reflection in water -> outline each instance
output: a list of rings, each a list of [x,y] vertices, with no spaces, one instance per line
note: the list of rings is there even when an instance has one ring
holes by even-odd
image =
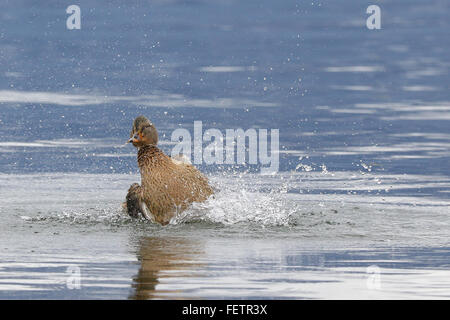
[[[203,266],[199,262],[199,255],[204,253],[194,241],[184,238],[178,238],[172,237],[168,238],[154,237],[145,237],[141,239],[137,257],[141,264],[138,273],[133,279],[132,287],[133,291],[129,298],[132,299],[150,299],[167,298],[174,294],[179,298],[188,298],[183,296],[180,289],[174,289],[158,290],[158,285],[175,278],[184,278],[194,276],[197,268]]]

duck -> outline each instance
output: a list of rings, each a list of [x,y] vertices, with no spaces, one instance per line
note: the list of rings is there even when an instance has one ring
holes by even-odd
[[[158,148],[158,131],[151,121],[141,115],[134,120],[128,142],[137,148],[137,160],[141,177],[141,184],[134,183],[129,187],[123,207],[131,217],[143,217],[161,225],[167,225],[177,215],[185,210],[194,202],[205,202],[214,192],[207,179],[199,170],[183,157],[170,157]]]

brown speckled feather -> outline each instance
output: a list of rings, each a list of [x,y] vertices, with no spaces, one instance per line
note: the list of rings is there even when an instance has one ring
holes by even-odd
[[[174,161],[157,147],[152,145],[147,145],[139,148],[138,153],[138,163],[141,174],[141,188],[142,200],[149,210],[155,221],[163,225],[167,224],[176,213],[184,210],[193,202],[198,202],[205,201],[213,192],[207,180],[200,171],[190,164]]]

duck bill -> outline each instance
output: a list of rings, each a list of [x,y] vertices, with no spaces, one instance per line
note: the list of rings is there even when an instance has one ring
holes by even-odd
[[[135,134],[134,136],[127,141],[127,143],[138,143],[140,142],[140,138],[138,134]]]

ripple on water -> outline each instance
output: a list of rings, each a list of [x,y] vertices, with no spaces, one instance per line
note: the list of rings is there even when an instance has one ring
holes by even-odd
[[[448,178],[422,175],[389,175],[366,170],[362,167],[361,172],[331,172],[327,170],[303,172],[287,172],[272,176],[264,176],[257,174],[214,175],[209,178],[219,191],[204,203],[195,203],[188,209],[172,220],[167,228],[156,226],[147,221],[130,219],[120,208],[129,185],[137,180],[137,176],[124,174],[2,175],[6,188],[0,189],[0,193],[9,192],[0,197],[1,208],[8,208],[8,219],[28,224],[43,224],[56,223],[93,226],[97,225],[139,228],[143,226],[152,230],[187,230],[194,224],[200,229],[222,227],[231,232],[250,229],[256,234],[264,234],[268,228],[280,236],[335,240],[361,238],[374,242],[398,241],[405,243],[425,242],[438,243],[446,241],[450,226],[448,218],[448,192],[450,185]],[[28,195],[26,199],[22,197],[24,193]]]

